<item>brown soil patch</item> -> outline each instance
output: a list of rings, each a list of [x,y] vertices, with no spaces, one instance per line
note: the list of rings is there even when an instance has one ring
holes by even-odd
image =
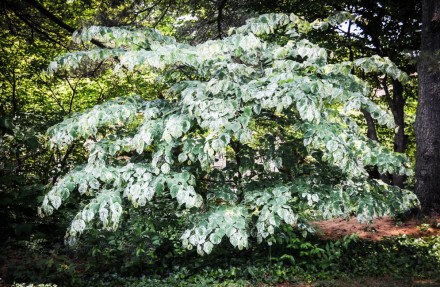
[[[339,239],[346,235],[358,234],[361,239],[364,239],[376,241],[386,237],[401,235],[405,234],[414,237],[418,237],[440,235],[440,215],[436,215],[428,218],[418,219],[409,219],[403,222],[400,222],[388,217],[376,218],[372,224],[363,223],[359,223],[355,217],[348,220],[340,218],[324,221],[314,222],[313,224],[317,230],[318,236],[323,239],[330,239],[334,240]]]

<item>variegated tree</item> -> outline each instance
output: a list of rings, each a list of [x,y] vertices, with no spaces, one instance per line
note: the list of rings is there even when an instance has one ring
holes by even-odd
[[[151,101],[143,100],[143,95],[118,98],[66,119],[48,131],[52,145],[62,149],[76,141],[84,141],[89,162],[75,168],[56,183],[46,195],[41,210],[43,214],[51,214],[75,190],[90,200],[73,220],[66,236],[73,242],[84,230],[96,226],[115,230],[125,207],[147,208],[149,204],[160,204],[160,198],[174,198],[177,212],[189,222],[181,237],[184,246],[197,249],[200,254],[208,253],[225,238],[236,248],[247,248],[252,240],[261,241],[273,235],[282,224],[290,224],[309,231],[307,221],[311,216],[326,218],[356,214],[360,220],[369,220],[376,216],[395,213],[409,208],[418,202],[413,194],[369,177],[367,169],[375,166],[380,173],[409,174],[407,159],[366,138],[356,121],[361,109],[367,110],[381,124],[396,129],[390,115],[369,99],[370,90],[367,84],[351,72],[354,68],[365,72],[380,71],[400,80],[407,78],[387,58],[375,57],[332,63],[329,52],[306,39],[307,32],[339,24],[347,15],[340,14],[323,21],[307,22],[294,15],[270,14],[251,19],[242,27],[232,30],[227,38],[207,42],[194,46],[176,42],[174,38],[146,29],[91,27],[73,36],[80,41],[99,40],[111,48],[71,53],[59,57],[48,69],[77,69],[83,62],[117,58],[116,68],[133,69],[141,73],[158,75],[157,82],[167,87],[166,93]],[[215,165],[220,156],[226,156],[226,164]]]

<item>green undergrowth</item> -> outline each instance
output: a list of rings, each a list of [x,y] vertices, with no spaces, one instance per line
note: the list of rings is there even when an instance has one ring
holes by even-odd
[[[107,239],[107,250],[102,248],[98,258],[96,250],[86,249],[85,244],[82,249],[72,250],[62,245],[51,249],[37,241],[12,246],[3,250],[2,283],[10,284],[14,282],[52,283],[61,286],[210,286],[269,286],[284,282],[299,283],[313,283],[318,286],[333,286],[332,282],[345,278],[351,280],[368,277],[385,277],[400,280],[422,279],[427,278],[436,280],[440,278],[440,236],[417,238],[406,236],[390,237],[378,242],[361,240],[355,235],[346,237],[337,241],[324,241],[311,237],[305,238],[286,227],[283,237],[274,238],[272,246],[260,245],[240,252],[232,249],[226,244],[208,256],[200,256],[193,252],[184,252],[177,247],[164,243],[153,252],[135,255],[132,250],[126,250],[122,247],[117,248]]]

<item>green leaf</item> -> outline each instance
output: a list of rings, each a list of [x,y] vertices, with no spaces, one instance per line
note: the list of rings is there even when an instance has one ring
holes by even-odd
[[[161,168],[161,172],[165,174],[168,174],[169,173],[171,169],[169,164],[167,163],[163,163],[165,164],[162,164]]]
[[[178,161],[181,163],[185,162],[188,158],[187,154],[185,153],[180,153],[178,157]]]

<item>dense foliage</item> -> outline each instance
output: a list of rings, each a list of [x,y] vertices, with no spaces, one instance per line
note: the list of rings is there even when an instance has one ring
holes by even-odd
[[[408,77],[386,58],[376,56],[332,64],[330,52],[304,38],[313,29],[321,30],[346,20],[347,14],[338,14],[323,21],[307,22],[294,15],[268,14],[250,20],[243,26],[231,31],[230,36],[193,46],[176,42],[172,37],[162,35],[157,30],[121,28],[91,27],[74,36],[79,41],[98,40],[109,48],[64,54],[49,66],[50,73],[62,68],[73,71],[93,61],[117,59],[115,70],[125,69],[158,74],[157,82],[169,88],[152,101],[146,101],[140,96],[121,97],[67,118],[49,130],[50,142],[54,147],[65,149],[74,142],[83,141],[88,155],[87,163],[75,168],[57,182],[44,199],[42,212],[48,214],[59,208],[75,189],[89,198],[72,222],[66,236],[71,243],[97,219],[104,229],[116,230],[127,201],[138,208],[169,210],[169,204],[175,205],[175,210],[162,215],[183,218],[188,224],[181,237],[184,247],[196,247],[199,254],[209,253],[226,236],[231,244],[240,249],[249,247],[251,238],[256,238],[259,242],[272,236],[282,223],[293,224],[306,231],[312,231],[306,222],[310,216],[330,217],[356,214],[360,220],[371,220],[376,216],[398,213],[415,205],[416,200],[412,193],[370,178],[367,169],[376,166],[380,173],[410,175],[406,156],[392,152],[363,136],[354,118],[364,108],[381,124],[394,128],[393,118],[368,98],[370,91],[367,84],[350,72],[355,67],[365,72],[378,71],[403,82]],[[226,156],[226,165],[215,165],[216,159]]]

